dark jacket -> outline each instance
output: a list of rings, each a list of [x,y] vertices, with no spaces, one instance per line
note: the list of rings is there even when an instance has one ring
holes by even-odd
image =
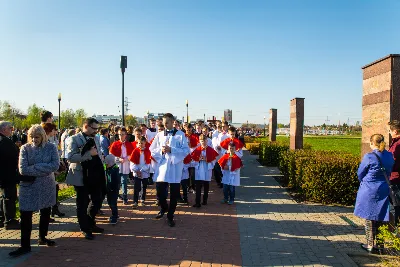
[[[107,191],[118,191],[120,187],[120,181],[119,168],[115,163],[115,165],[111,167],[106,169],[107,185]]]
[[[390,178],[390,182],[393,184],[400,184],[400,138],[393,138],[391,143],[390,146],[389,152],[391,152],[395,161],[394,165],[393,166]]]
[[[18,161],[19,151],[17,147],[13,142],[13,141],[2,134],[0,134],[0,187],[4,187],[9,185],[13,185],[18,184],[16,176],[18,167]]]

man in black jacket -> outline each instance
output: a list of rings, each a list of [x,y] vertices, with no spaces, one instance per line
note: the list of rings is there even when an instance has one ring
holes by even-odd
[[[12,131],[12,125],[10,122],[0,121],[0,227],[5,227],[6,230],[16,229],[20,228],[19,222],[15,219],[16,214],[16,210],[17,188],[16,189],[17,179],[18,159],[19,153],[18,149],[10,138]]]

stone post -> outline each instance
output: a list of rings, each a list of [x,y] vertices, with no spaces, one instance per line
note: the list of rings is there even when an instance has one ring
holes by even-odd
[[[277,109],[270,109],[269,116],[269,141],[276,141],[277,123]]]
[[[366,153],[370,152],[370,136],[376,133],[384,135],[386,143],[389,144],[390,140],[387,123],[392,120],[400,120],[400,54],[391,54],[387,56],[362,67],[363,73],[362,117],[362,135],[361,158]]]
[[[291,100],[290,113],[290,149],[294,150],[295,149],[302,149],[303,147],[303,138],[304,116],[304,98],[295,98]]]

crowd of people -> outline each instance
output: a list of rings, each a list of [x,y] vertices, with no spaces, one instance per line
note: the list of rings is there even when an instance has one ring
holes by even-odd
[[[106,198],[111,212],[109,223],[115,225],[118,221],[118,198],[125,205],[129,205],[136,210],[147,204],[146,199],[147,187],[155,184],[157,195],[155,204],[161,208],[154,219],[162,219],[166,214],[168,226],[175,227],[174,214],[178,204],[189,205],[188,194],[195,193],[194,209],[208,204],[209,187],[213,176],[219,188],[223,188],[221,195],[221,204],[233,205],[235,200],[235,187],[240,185],[240,172],[242,162],[244,139],[235,129],[226,122],[206,123],[200,120],[194,125],[177,121],[172,114],[167,113],[160,119],[149,119],[149,125],[142,124],[138,127],[113,125],[103,128],[95,118],[87,118],[81,128],[65,129],[59,134],[51,112],[46,111],[41,114],[42,123],[21,131],[13,130],[13,124],[5,121],[0,121],[0,169],[2,170],[0,178],[1,197],[0,210],[0,226],[8,230],[21,229],[21,245],[17,250],[10,252],[10,256],[16,257],[31,252],[32,214],[40,210],[39,233],[38,245],[55,246],[55,241],[46,238],[49,225],[57,217],[66,216],[59,209],[58,197],[59,187],[55,177],[66,169],[65,183],[74,186],[76,194],[76,209],[79,227],[87,240],[94,239],[93,233],[103,233],[104,229],[96,225],[96,217],[101,211],[103,202]],[[128,183],[133,183],[134,187],[132,199],[128,194]],[[19,202],[20,218],[16,219],[16,201],[18,197]],[[19,184],[19,193],[17,197],[17,184]]]

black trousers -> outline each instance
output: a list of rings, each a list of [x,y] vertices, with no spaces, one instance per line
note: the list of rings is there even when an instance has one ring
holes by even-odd
[[[134,177],[134,202],[137,203],[138,203],[139,194],[142,189],[142,185],[143,187],[143,191],[142,195],[141,200],[145,201],[146,196],[146,192],[148,184],[148,178],[142,178]]]
[[[188,168],[189,176],[189,188],[195,190],[195,169],[194,167],[190,167]]]
[[[208,199],[209,190],[209,186],[210,182],[209,181],[197,180],[196,181],[196,204],[200,204],[201,198],[201,191],[203,184],[204,186],[203,203],[207,203]]]
[[[21,247],[26,248],[30,248],[30,242],[32,227],[32,219],[33,211],[20,211],[21,217],[20,215],[21,235]],[[49,222],[51,210],[51,206],[40,210],[39,233],[39,239],[40,239],[44,240],[48,233]]]
[[[16,215],[16,211],[17,189],[15,183],[14,185],[8,185],[3,187],[5,188],[0,188],[0,222],[4,222],[6,224],[10,221],[15,219]]]
[[[81,231],[91,233],[91,229],[95,224],[95,217],[99,210],[102,204],[103,198],[103,193],[101,188],[90,188],[90,189],[85,186],[75,186],[76,196],[76,205],[78,222],[80,226]]]
[[[181,181],[181,185],[183,194],[183,198],[181,195],[180,198],[180,199],[184,201],[188,201],[188,180],[190,179],[184,179],[182,180]]]
[[[171,220],[173,219],[177,204],[177,201],[180,195],[180,183],[169,183],[171,184],[164,182],[157,182],[157,194],[160,204],[161,212],[164,213],[168,210],[167,218]],[[168,208],[167,197],[166,191],[167,193],[168,184],[170,188],[170,203]]]
[[[223,176],[221,168],[218,162],[216,162],[216,164],[214,166],[214,176],[217,183],[219,186],[222,182],[222,176]]]

